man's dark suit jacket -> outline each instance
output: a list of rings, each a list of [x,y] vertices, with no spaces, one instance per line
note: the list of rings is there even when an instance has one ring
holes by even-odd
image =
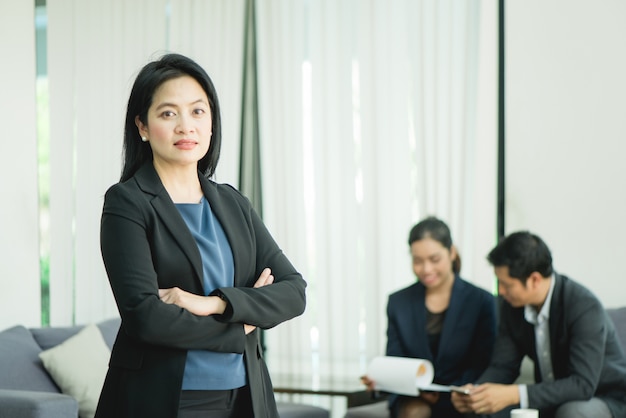
[[[425,302],[425,287],[419,282],[389,295],[387,309],[388,322],[386,355],[426,359],[432,362],[434,369],[434,382],[447,385],[461,385],[474,382],[489,364],[496,334],[496,306],[494,296],[457,276],[453,285],[449,306],[446,312],[438,352],[435,357],[431,351],[426,327],[427,313]],[[391,396],[391,403],[395,402],[395,397]],[[455,413],[452,408],[447,414]]]
[[[203,349],[221,352],[244,353],[247,376],[251,392],[255,417],[278,417],[270,378],[263,359],[257,330],[245,336],[243,323],[266,329],[301,314],[305,307],[305,282],[279,248],[246,198],[230,186],[217,184],[199,175],[203,192],[226,234],[233,253],[235,277],[234,286],[219,289],[228,303],[228,310],[221,316],[197,316],[175,305],[160,302],[158,288],[178,287],[197,294],[203,294],[201,256],[194,238],[163,186],[151,163],[142,166],[132,179],[111,187],[106,193],[101,223],[101,247],[104,262],[122,321],[112,352],[109,368],[96,413],[97,418],[149,417],[154,418],[174,418],[177,414],[187,349]],[[253,285],[265,267],[270,267],[276,281],[271,285],[253,289]]]
[[[589,290],[563,275],[555,274],[555,285],[550,306],[549,323],[552,365],[555,378],[555,382],[542,382],[536,355],[534,327],[524,319],[524,307],[514,308],[503,300],[500,310],[500,325],[492,362],[478,381],[511,384],[518,377],[521,361],[526,354],[534,361],[536,384],[528,385],[529,407],[541,410],[542,417],[551,415],[559,405],[569,401],[584,400],[597,397],[606,402],[614,417],[626,417],[626,361],[612,322],[599,301]]]

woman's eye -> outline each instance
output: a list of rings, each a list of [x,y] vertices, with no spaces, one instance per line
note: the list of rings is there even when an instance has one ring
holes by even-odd
[[[203,109],[199,108],[198,109],[194,109],[194,114],[199,115],[204,114],[207,112]]]
[[[169,111],[165,111],[160,114],[164,117],[171,117],[175,115],[176,114],[172,111],[167,110]]]

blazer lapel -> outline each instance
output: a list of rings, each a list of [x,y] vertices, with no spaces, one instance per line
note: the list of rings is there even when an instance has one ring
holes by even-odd
[[[462,314],[462,310],[465,305],[464,301],[459,300],[462,296],[461,289],[462,291],[463,284],[458,276],[455,277],[447,310],[445,314],[443,329],[440,337],[439,348],[437,358],[442,358],[448,353],[446,353],[449,347],[454,347],[454,334],[459,328],[449,325],[458,323],[458,317]]]
[[[196,242],[180,213],[168,194],[158,176],[151,163],[146,163],[135,173],[135,178],[142,191],[152,196],[150,201],[161,221],[171,233],[176,242],[186,255],[192,265],[197,276],[196,279],[202,288],[203,269],[201,256]]]
[[[410,300],[414,301],[411,305],[407,307],[410,311],[412,319],[413,317],[415,322],[410,323],[410,329],[407,330],[407,335],[411,336],[411,340],[410,347],[412,347],[414,357],[427,359],[433,361],[433,356],[430,347],[428,335],[426,328],[425,288],[420,282],[414,287],[415,291],[415,296]]]
[[[565,284],[563,278],[555,272],[552,279],[555,281],[553,292],[550,304],[549,329],[550,337],[551,358],[554,359],[559,347],[559,338],[563,338],[563,334],[560,333],[562,321],[563,321],[562,311],[561,307],[564,305],[563,294]]]

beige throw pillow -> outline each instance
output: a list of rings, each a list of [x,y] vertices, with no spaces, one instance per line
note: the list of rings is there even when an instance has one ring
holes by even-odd
[[[92,418],[95,414],[97,404],[107,371],[110,352],[97,325],[91,324],[86,326],[77,334],[58,345],[39,354],[45,368],[64,394],[69,395],[76,399],[79,405],[79,413],[81,418]]]

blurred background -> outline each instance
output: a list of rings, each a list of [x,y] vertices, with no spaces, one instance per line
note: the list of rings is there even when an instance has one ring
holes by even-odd
[[[203,66],[216,84],[222,107],[223,147],[214,181],[234,184],[252,200],[279,244],[309,284],[306,314],[265,333],[266,357],[272,374],[306,376],[314,382],[326,379],[358,379],[373,356],[384,354],[386,324],[385,307],[388,294],[414,282],[407,243],[409,228],[425,216],[436,215],[449,224],[463,260],[462,277],[494,293],[494,276],[484,257],[502,233],[527,228],[543,237],[553,251],[556,269],[587,285],[609,307],[623,305],[620,257],[625,254],[626,177],[622,156],[626,148],[626,56],[622,48],[626,39],[626,3],[620,0],[566,0],[510,2],[491,0],[0,0],[0,121],[5,130],[0,178],[3,195],[0,207],[0,277],[3,293],[0,314],[1,329],[20,323],[28,326],[84,324],[117,315],[99,251],[99,223],[105,190],[120,178],[124,110],[133,79],[142,65],[168,51],[189,55]]]

